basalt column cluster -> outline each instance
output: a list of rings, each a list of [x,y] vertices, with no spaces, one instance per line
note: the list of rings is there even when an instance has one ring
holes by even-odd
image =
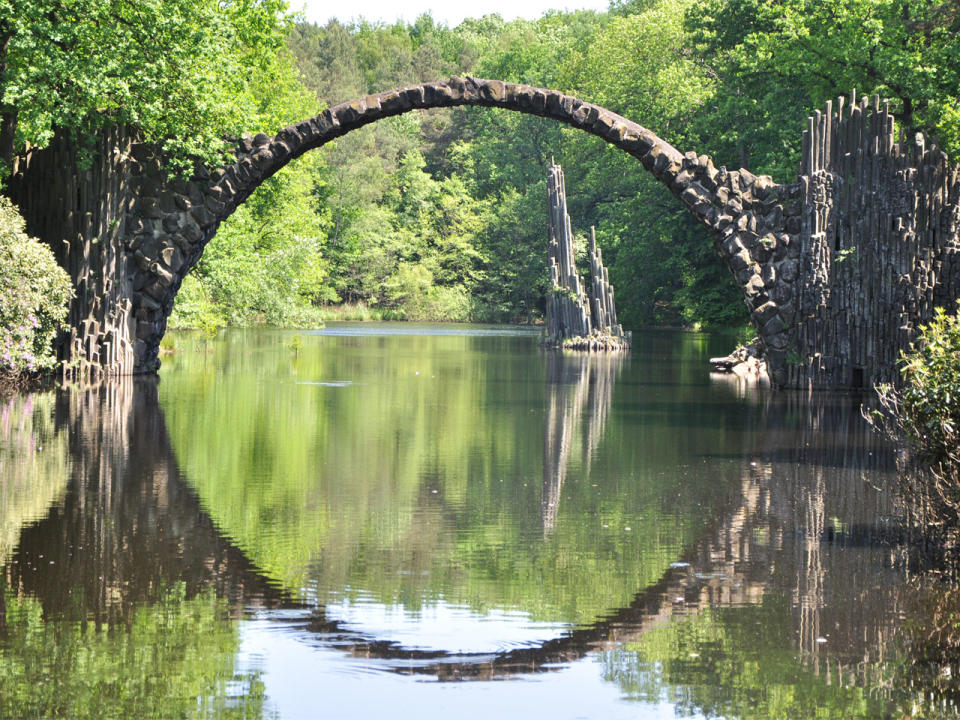
[[[25,219],[29,233],[50,244],[59,264],[72,276],[75,293],[68,315],[69,330],[60,341],[60,358],[65,360],[64,375],[68,377],[96,379],[129,373],[134,365],[133,337],[135,332],[134,295],[131,279],[132,261],[122,244],[122,219],[134,206],[135,196],[132,190],[133,167],[128,157],[136,141],[136,132],[122,125],[100,131],[91,147],[81,148],[63,136],[58,137],[44,150],[33,150],[14,158],[8,191]]]
[[[848,104],[842,96],[807,120],[799,180],[802,211],[797,272],[794,352],[787,364],[787,386],[858,387],[898,380],[898,358],[915,338],[917,326],[931,321],[936,306],[955,312],[960,292],[960,167],[950,163],[945,153],[919,133],[909,138],[897,131],[887,103],[875,96],[858,101],[853,93]]]
[[[608,280],[608,273],[602,262],[602,256],[596,245],[594,228],[591,228],[590,251],[591,280],[588,294],[583,290],[575,262],[574,238],[568,213],[563,172],[559,165],[552,163],[548,170],[548,203],[549,211],[548,264],[552,287],[547,299],[547,344],[571,349],[594,350],[623,350],[629,348],[629,339],[616,321],[613,289]]]

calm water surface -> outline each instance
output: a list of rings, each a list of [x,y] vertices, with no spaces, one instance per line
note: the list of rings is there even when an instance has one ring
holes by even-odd
[[[180,334],[156,379],[6,398],[0,404],[0,717],[128,717],[347,718],[352,717],[757,718],[954,716],[960,591],[940,578],[945,567],[904,539],[893,452],[867,432],[854,397],[817,398],[746,390],[708,373],[707,358],[730,350],[729,338],[674,332],[637,333],[631,356],[554,355],[539,350],[535,331],[503,327],[395,324],[337,324],[320,331],[229,331],[211,343]]]

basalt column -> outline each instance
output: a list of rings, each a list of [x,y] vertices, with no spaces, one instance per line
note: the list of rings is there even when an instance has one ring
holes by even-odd
[[[568,213],[563,172],[559,165],[552,163],[548,171],[548,206],[549,210],[548,265],[552,287],[546,301],[547,317],[547,344],[573,349],[595,350],[626,349],[630,343],[617,323],[612,287],[609,283],[607,271],[602,262],[602,255],[596,246],[595,231],[591,227],[590,254],[591,279],[589,296],[584,292],[575,263],[574,238]]]
[[[548,173],[548,211],[549,215],[548,244],[548,265],[552,287],[552,291],[547,299],[548,342],[559,343],[566,339],[589,336],[592,328],[586,297],[582,289],[574,258],[573,234],[567,208],[563,171],[559,165],[551,164]]]
[[[796,275],[795,353],[787,360],[787,385],[797,387],[866,387],[879,382],[896,382],[900,352],[908,349],[919,325],[931,321],[936,306],[955,312],[960,290],[960,166],[950,164],[946,154],[919,134],[908,139],[896,131],[893,116],[877,96],[858,102],[853,94],[848,106],[842,97],[811,117],[803,137],[803,156],[800,174],[801,217],[799,267],[790,268],[789,279]]]
[[[45,149],[33,150],[14,158],[8,191],[25,218],[28,233],[39,238],[51,246],[60,265],[70,273],[76,293],[68,314],[69,334],[61,340],[59,354],[68,375],[96,378],[130,373],[134,365],[135,320],[133,309],[133,264],[121,241],[127,212],[135,205],[137,189],[132,181],[140,166],[131,154],[136,141],[135,133],[124,126],[116,126],[97,133],[91,146],[81,147],[61,134]]]

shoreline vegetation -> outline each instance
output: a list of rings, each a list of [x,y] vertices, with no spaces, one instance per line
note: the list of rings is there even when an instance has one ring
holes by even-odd
[[[51,249],[26,233],[24,220],[10,201],[0,194],[0,393],[41,383],[45,375],[54,373],[57,369],[53,340],[63,328],[73,290],[68,274],[58,266]]]
[[[880,408],[863,414],[875,428],[899,444],[908,448],[918,463],[929,470],[930,491],[955,515],[955,521],[960,518],[960,313],[950,314],[937,307],[933,322],[919,328],[917,341],[911,345],[911,351],[901,355],[902,387],[886,384],[878,386],[876,391]]]

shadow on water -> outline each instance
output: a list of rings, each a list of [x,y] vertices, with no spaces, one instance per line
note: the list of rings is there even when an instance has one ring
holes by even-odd
[[[30,645],[17,639],[34,599],[45,623],[71,621],[130,630],[144,623],[143,608],[161,607],[181,613],[191,598],[212,598],[217,617],[238,619],[255,607],[295,609],[301,613],[298,629],[323,645],[349,655],[383,659],[392,672],[455,680],[493,679],[553,671],[589,655],[601,659],[605,676],[631,698],[669,696],[679,707],[703,713],[741,714],[766,682],[809,687],[809,702],[822,703],[831,690],[858,688],[887,711],[913,703],[930,704],[931,692],[954,704],[957,692],[942,695],[958,659],[960,599],[954,576],[944,578],[942,553],[916,542],[904,522],[905,495],[895,495],[896,457],[859,419],[859,401],[850,398],[762,396],[746,410],[757,414],[758,432],[744,436],[744,447],[719,457],[738,463],[739,483],[718,502],[693,542],[655,583],[640,589],[628,605],[546,641],[480,654],[418,649],[363,633],[327,615],[324,605],[295,601],[291,591],[266,578],[217,527],[179,471],[153,381],[141,380],[84,391],[62,392],[8,405],[0,419],[4,445],[0,460],[2,592],[2,653],[28,652]],[[578,442],[587,465],[602,438],[625,361],[620,357],[547,357],[540,520],[544,537],[555,532],[571,450]],[[229,624],[223,634],[219,690],[181,692],[187,696],[228,695],[221,683],[235,680],[231,659],[238,645]],[[6,710],[49,710],[57,700],[32,697]],[[31,459],[14,467],[7,455],[27,453]],[[255,696],[255,679],[246,678],[246,695]],[[17,678],[4,679],[5,698]],[[38,682],[27,671],[21,681]],[[196,634],[197,624],[180,628]]]

